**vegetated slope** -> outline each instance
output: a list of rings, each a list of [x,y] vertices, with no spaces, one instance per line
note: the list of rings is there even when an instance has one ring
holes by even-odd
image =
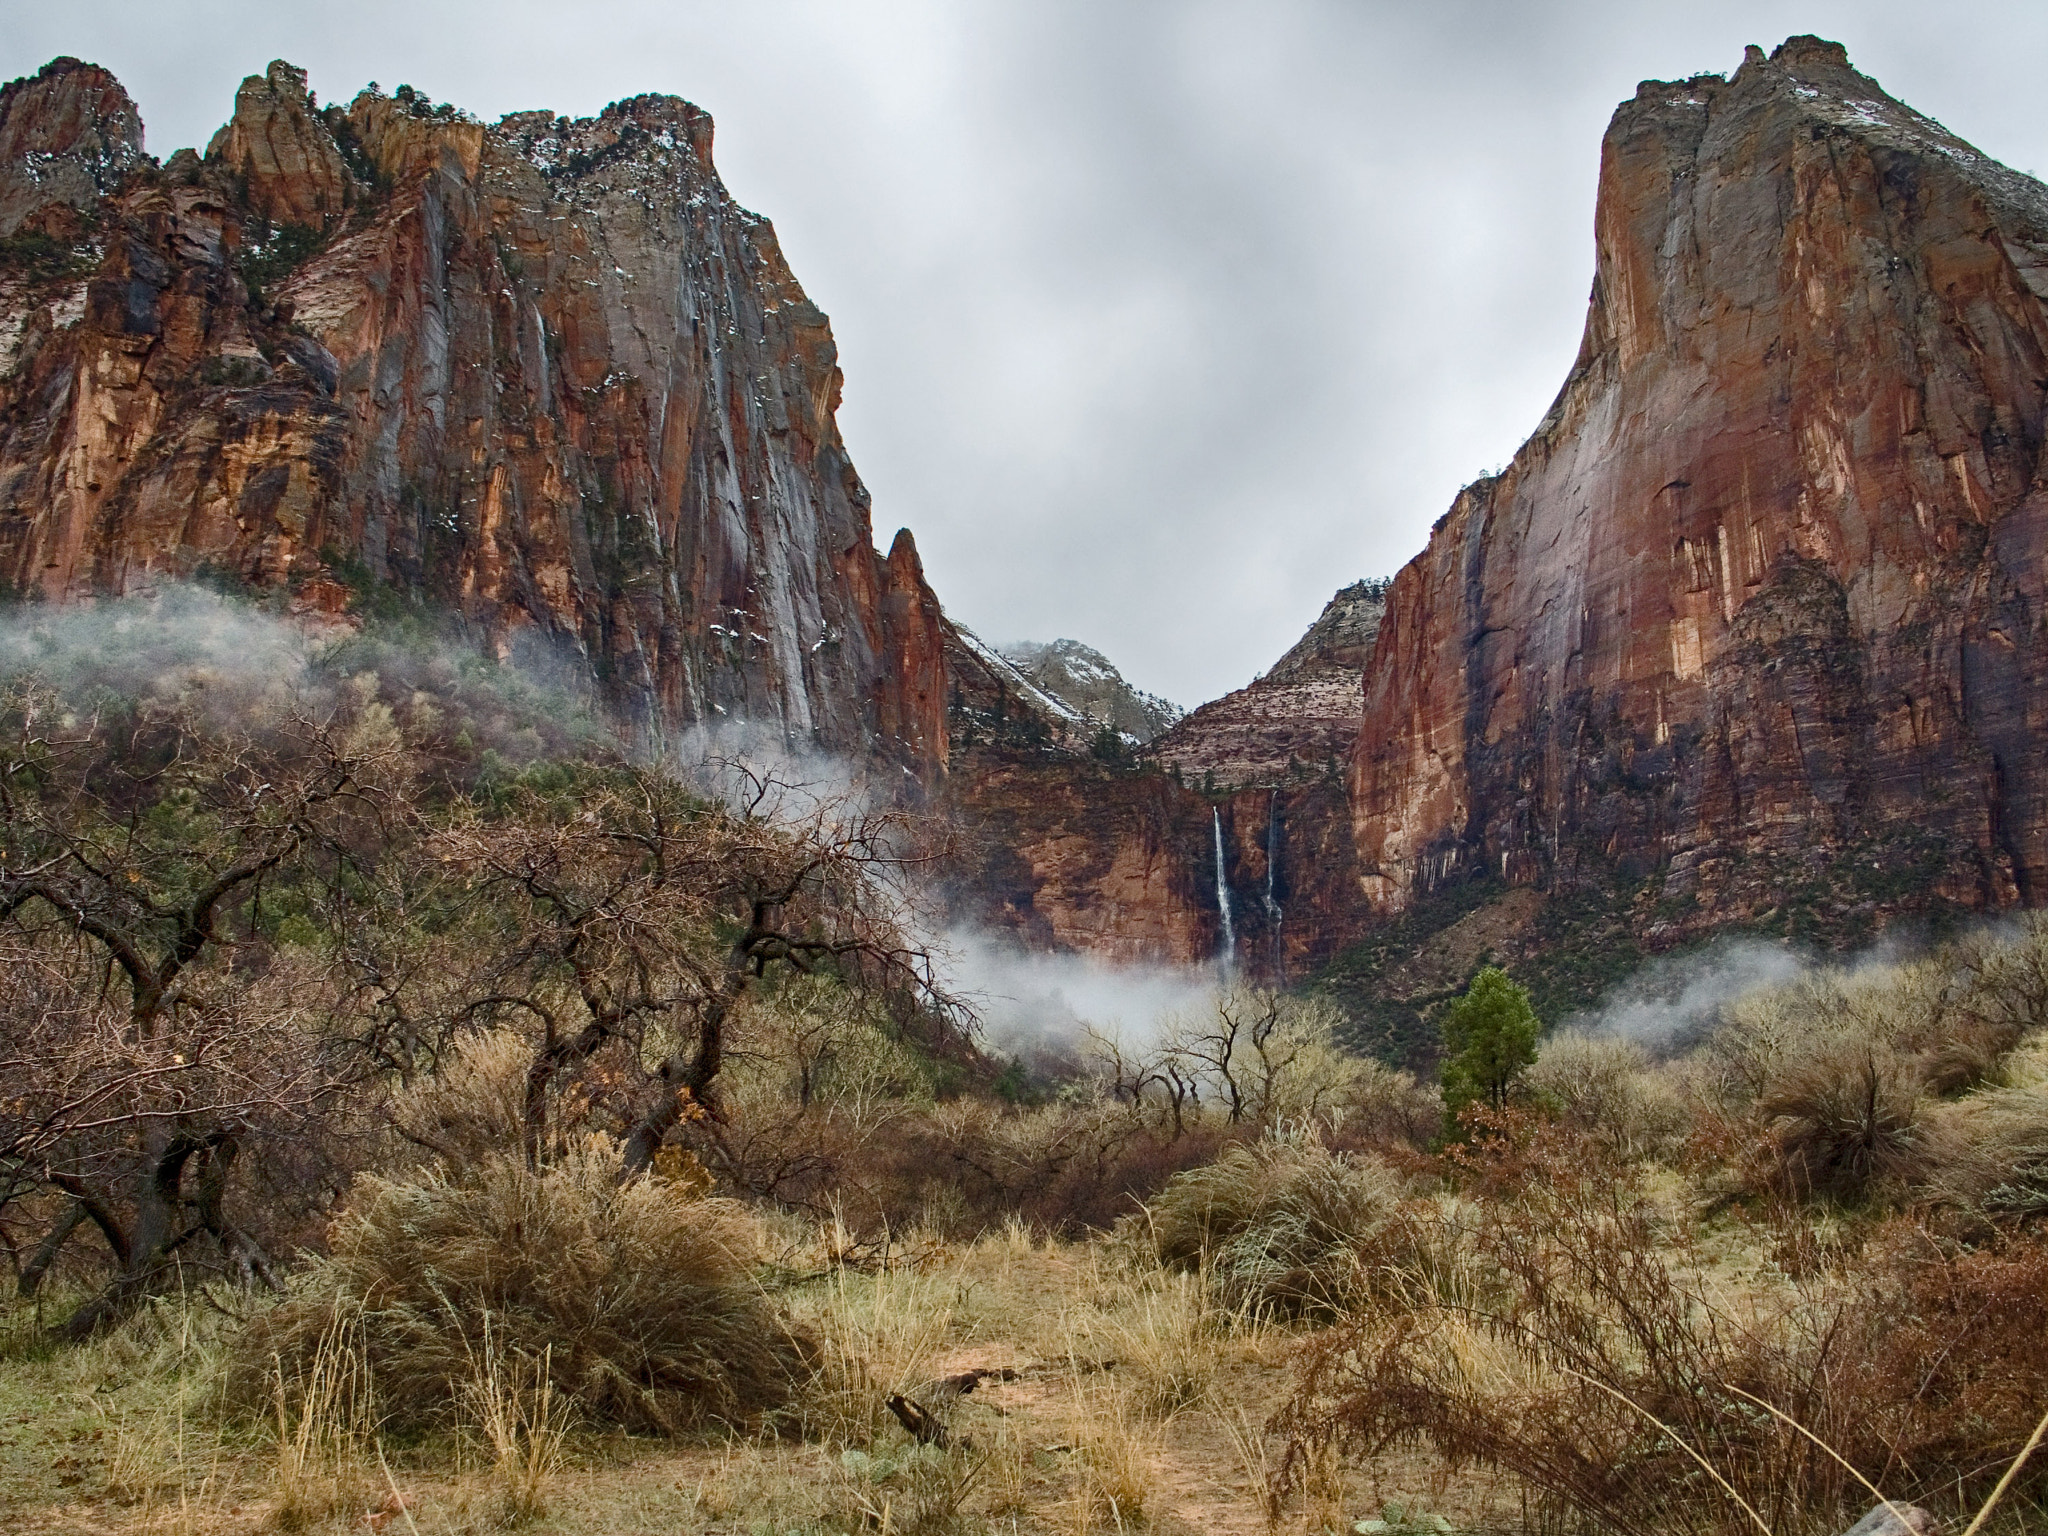
[[[291,595],[299,609],[340,611],[375,584],[458,610],[502,653],[529,634],[579,655],[628,717],[668,727],[746,721],[793,745],[886,755],[924,772],[946,758],[940,616],[907,531],[883,558],[873,548],[868,495],[847,457],[834,419],[841,383],[830,326],[790,274],[769,224],[733,202],[712,165],[710,117],[674,96],[637,96],[586,120],[523,112],[488,126],[405,88],[319,109],[288,63],[246,80],[208,154],[150,160],[134,105],[107,71],[66,58],[6,88],[0,119],[0,574],[14,590],[65,600],[204,573]]]
[[[1468,486],[1394,585],[1367,683],[1352,777],[1357,851],[1375,907],[1388,914],[1475,875],[1521,887],[1634,889],[1636,924],[1656,943],[1731,921],[1867,931],[1879,913],[1920,906],[1993,907],[2048,899],[2048,754],[2043,735],[2048,498],[2039,488],[2048,390],[2048,189],[1997,164],[1854,71],[1840,46],[1798,36],[1767,58],[1754,48],[1734,77],[1646,83],[1617,112],[1603,142],[1593,292],[1579,359],[1546,419],[1502,474]]]

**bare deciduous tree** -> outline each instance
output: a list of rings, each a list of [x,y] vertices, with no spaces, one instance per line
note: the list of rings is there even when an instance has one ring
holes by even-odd
[[[79,721],[46,692],[20,687],[0,705],[0,940],[10,952],[0,993],[0,1064],[12,1088],[0,1116],[0,1206],[45,1191],[69,1200],[20,1270],[20,1285],[35,1290],[71,1233],[90,1220],[114,1256],[114,1279],[64,1325],[77,1336],[120,1314],[188,1263],[223,1268],[247,1281],[272,1278],[264,1245],[230,1209],[230,1181],[247,1141],[306,1116],[342,1087],[306,1016],[307,972],[284,963],[251,931],[232,932],[231,912],[254,909],[266,879],[302,883],[343,856],[358,821],[378,815],[369,789],[390,760],[392,743],[362,724],[289,720],[268,742],[197,733],[176,716],[139,713]]]

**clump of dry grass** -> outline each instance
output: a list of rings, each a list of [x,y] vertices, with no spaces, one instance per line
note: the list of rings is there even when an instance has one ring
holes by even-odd
[[[1155,1492],[1154,1460],[1158,1450],[1158,1432],[1141,1411],[1132,1393],[1118,1382],[1076,1373],[1072,1378],[1074,1447],[1079,1478],[1074,1493],[1078,1530],[1125,1531],[1143,1527]]]
[[[710,1419],[742,1424],[788,1404],[808,1375],[808,1348],[751,1277],[760,1250],[758,1222],[736,1203],[702,1198],[693,1185],[650,1178],[623,1180],[617,1147],[594,1137],[553,1166],[534,1171],[515,1158],[492,1157],[462,1176],[432,1175],[411,1183],[365,1180],[353,1208],[335,1227],[332,1256],[310,1266],[283,1303],[253,1317],[239,1342],[231,1381],[244,1402],[277,1360],[286,1372],[306,1371],[341,1317],[356,1317],[383,1422],[402,1431],[451,1427],[487,1352],[506,1369],[539,1374],[548,1395],[591,1423],[670,1434]]]
[[[482,1351],[473,1360],[467,1407],[492,1456],[491,1474],[499,1492],[504,1521],[515,1524],[544,1514],[546,1489],[560,1468],[571,1420],[567,1405],[555,1395],[552,1377],[552,1346],[545,1346],[539,1361],[508,1359],[486,1315]]]
[[[1229,1146],[1213,1164],[1176,1175],[1142,1215],[1126,1221],[1126,1239],[1148,1247],[1163,1267],[1202,1275],[1215,1304],[1230,1313],[1294,1317],[1327,1316],[1343,1310],[1374,1282],[1378,1248],[1402,1229],[1402,1203],[1411,1191],[1405,1177],[1371,1155],[1335,1154],[1313,1140]]]
[[[1222,1340],[1230,1320],[1214,1316],[1199,1275],[1169,1273],[1156,1276],[1154,1283],[1133,1290],[1105,1330],[1126,1385],[1125,1392],[1132,1410],[1145,1419],[1165,1419],[1206,1402],[1214,1382]]]
[[[307,1528],[350,1506],[360,1506],[370,1485],[368,1473],[375,1437],[375,1410],[359,1315],[341,1311],[332,1314],[308,1356],[288,1367],[281,1359],[275,1361],[272,1385],[276,1447],[274,1522],[287,1531]]]
[[[1933,1106],[1925,1116],[1925,1192],[1938,1204],[1958,1212],[1980,1231],[2005,1223],[2034,1220],[2048,1214],[2048,1034],[2023,1045],[2003,1065],[2004,1085],[1984,1088],[1960,1100]]]
[[[953,1314],[953,1290],[943,1279],[908,1268],[884,1269],[872,1275],[860,1275],[843,1266],[832,1270],[823,1292],[810,1298],[803,1318],[815,1343],[812,1371],[801,1410],[806,1435],[841,1446],[866,1447],[893,1421],[884,1405],[891,1394],[919,1395],[934,1375],[937,1357],[947,1340]]]
[[[1777,1193],[1795,1197],[1817,1195],[1856,1199],[1885,1185],[1902,1185],[1919,1172],[1919,1087],[1902,1063],[1880,1045],[1844,1040],[1785,1065],[1758,1096],[1754,1111],[1763,1126],[1771,1156],[1765,1183]]]

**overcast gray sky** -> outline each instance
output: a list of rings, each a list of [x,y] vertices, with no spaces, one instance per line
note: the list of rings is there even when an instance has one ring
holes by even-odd
[[[1575,352],[1590,280],[1598,142],[1612,108],[1643,79],[1733,70],[1745,45],[1808,30],[1843,41],[1860,69],[1989,153],[2023,170],[2048,169],[2048,5],[1840,3],[1373,3],[1369,0],[891,0],[602,3],[0,0],[0,73],[11,78],[65,52],[110,66],[140,103],[153,153],[204,142],[229,112],[236,83],[278,56],[307,67],[323,100],[402,82],[486,116],[540,106],[581,116],[642,90],[682,94],[715,114],[718,166],[737,198],[772,219],[801,282],[833,319],[847,377],[842,429],[874,497],[878,538],[909,524],[950,613],[995,641],[1072,636],[1103,648],[1134,682],[1190,706],[1242,684],[1280,655],[1339,585],[1407,561],[1461,484],[1505,461],[1548,406]]]

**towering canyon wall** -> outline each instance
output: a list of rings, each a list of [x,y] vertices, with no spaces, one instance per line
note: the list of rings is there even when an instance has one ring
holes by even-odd
[[[245,81],[208,155],[149,160],[134,105],[105,70],[63,59],[0,95],[0,580],[56,601],[130,592],[196,572],[290,593],[299,606],[341,607],[350,587],[380,582],[458,610],[501,651],[531,635],[580,656],[626,713],[662,729],[742,720],[804,747],[878,754],[936,773],[947,757],[942,621],[907,531],[884,559],[873,546],[868,499],[834,422],[842,383],[829,324],[793,278],[768,223],[735,204],[713,168],[710,117],[677,97],[639,96],[581,121],[527,111],[488,126],[404,90],[319,110],[289,64]]]
[[[1083,952],[1119,961],[1219,966],[1261,981],[1304,977],[1371,918],[1358,881],[1344,780],[1336,765],[1358,734],[1362,674],[1382,608],[1384,583],[1360,583],[1337,594],[1297,645],[1259,680],[1185,717],[1141,748],[1104,752],[1100,725],[1044,691],[1005,659],[956,629],[949,665],[953,770],[946,800],[962,829],[966,858],[951,901],[955,916],[1033,948]]]
[[[1602,145],[1594,291],[1578,361],[1549,415],[1504,473],[1461,493],[1420,556],[1397,576],[1369,672],[1351,778],[1356,847],[1365,891],[1384,915],[1470,874],[1560,890],[1608,879],[1640,883],[1659,918],[1679,928],[1762,918],[1815,882],[1852,906],[1928,900],[1979,906],[2048,901],[2048,490],[2041,463],[2048,370],[2048,189],[1995,163],[1853,70],[1839,45],[1795,37],[1767,59],[1755,48],[1734,77],[1646,83],[1617,113]]]

